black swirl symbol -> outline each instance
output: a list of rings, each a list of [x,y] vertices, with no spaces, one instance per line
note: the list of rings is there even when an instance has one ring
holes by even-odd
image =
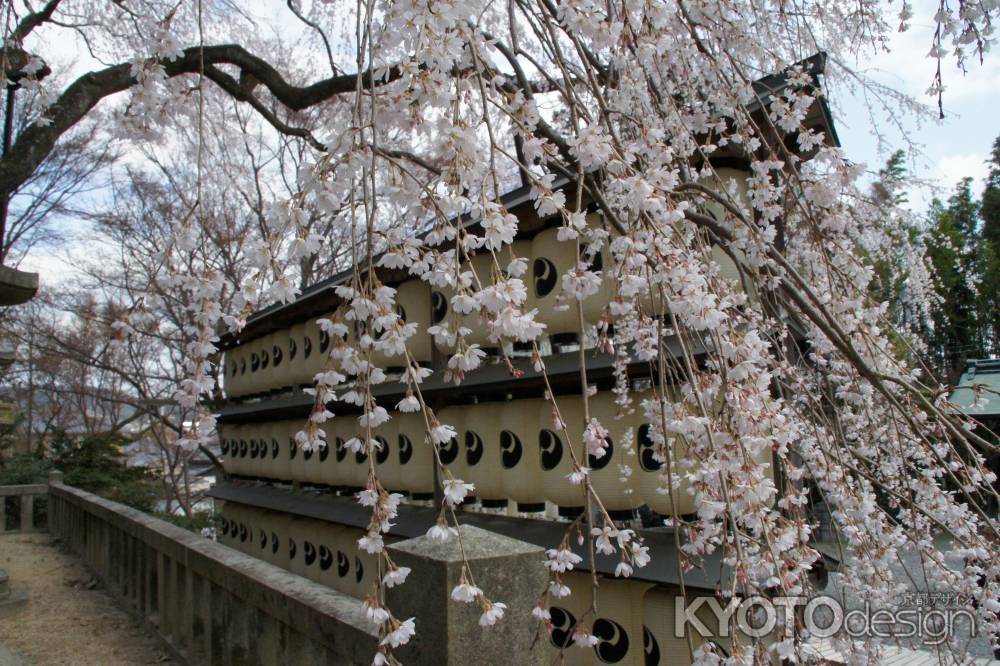
[[[303,460],[307,461],[311,460],[313,454],[313,450],[309,449],[303,448],[302,455],[303,453]]]
[[[406,465],[412,457],[413,451],[412,441],[405,434],[400,434],[398,437],[399,455],[399,461],[400,465]]]
[[[258,443],[256,439],[251,439],[249,443],[249,451],[251,459],[256,459],[258,454]]]
[[[324,545],[321,545],[319,550],[320,568],[323,572],[329,570],[333,562],[333,558],[332,553],[328,547]]]
[[[348,556],[343,551],[337,550],[337,575],[342,578],[348,575],[350,567],[350,562]]]
[[[229,439],[222,439],[220,443],[220,450],[223,455],[227,454],[229,450]]]
[[[483,441],[480,435],[474,431],[468,430],[465,435],[466,459],[468,466],[476,466],[482,458],[484,451]]]
[[[283,351],[279,344],[275,343],[272,347],[271,354],[273,362],[273,367],[276,368],[282,363],[283,357]]]
[[[294,436],[289,436],[289,460],[294,460],[296,457],[298,449],[298,444]]]
[[[251,372],[256,372],[260,367],[260,358],[257,352],[252,352],[251,357],[250,368]]]
[[[230,366],[230,376],[235,377],[239,370],[239,364],[237,360],[233,360]]]
[[[239,537],[240,541],[245,543],[248,539],[248,530],[246,524],[240,522],[239,531]]]
[[[598,458],[591,454],[588,457],[588,464],[592,470],[599,470],[605,468],[612,459],[614,447],[613,442],[610,436],[606,437],[607,446],[605,449],[605,453],[602,457]]]
[[[518,465],[523,455],[523,446],[518,436],[514,433],[507,430],[503,430],[500,435],[501,457],[502,466],[506,469],[512,469]]]
[[[550,641],[556,648],[563,649],[570,647],[573,643],[572,636],[576,626],[577,621],[574,615],[567,610],[560,607],[552,606],[549,610],[553,627],[550,636]]]
[[[407,314],[406,311],[402,305],[397,303],[395,307],[395,311],[398,317],[405,322],[407,318]]]
[[[448,305],[447,298],[441,292],[435,291],[432,294],[432,323],[437,324],[443,321],[447,315],[448,311]]]
[[[327,444],[322,446],[319,450],[318,459],[319,457],[319,462],[325,462],[329,456],[329,444]]]
[[[533,263],[533,278],[535,289],[535,293],[537,297],[543,297],[552,292],[555,287],[558,276],[556,268],[552,262],[545,258],[536,258]]]
[[[541,462],[542,468],[548,471],[556,468],[559,464],[563,455],[563,445],[558,435],[550,430],[544,429],[539,433],[539,442]]]
[[[304,561],[307,566],[311,566],[314,562],[317,554],[315,546],[309,541],[304,541]]]
[[[297,548],[295,540],[289,536],[288,542],[289,546],[289,557],[292,561],[295,559],[297,552]]]
[[[319,334],[319,352],[322,354],[327,354],[330,344],[330,337],[329,333],[322,329]]]
[[[222,536],[228,535],[229,529],[229,521],[225,518],[220,518],[220,528]]]
[[[271,444],[271,455],[272,459],[277,459],[279,454],[280,444],[278,438],[274,437]]]
[[[272,532],[271,537],[271,550],[272,554],[277,554],[280,546],[280,540],[276,532]]]
[[[654,635],[644,625],[643,632],[644,666],[659,666],[660,662],[660,650],[658,644]]]
[[[598,618],[593,624],[593,635],[600,640],[593,649],[602,663],[617,663],[625,659],[629,651],[630,643],[628,635],[625,629],[615,621],[605,618]]]
[[[356,580],[357,583],[361,583],[363,579],[364,575],[364,567],[362,562],[358,556],[355,556]]]
[[[245,357],[241,357],[239,361],[240,365],[240,375],[245,374],[245,373],[247,369],[247,362]]]
[[[346,446],[345,440],[337,436],[335,443],[336,453],[335,458],[337,462],[343,462],[346,457],[348,450]]]
[[[244,458],[247,456],[248,450],[248,442],[245,440],[240,440],[239,447],[239,457]]]
[[[639,463],[642,470],[650,472],[654,472],[660,469],[663,464],[655,457],[656,449],[656,445],[651,436],[651,428],[650,424],[643,424],[638,430]]]
[[[307,334],[303,338],[303,358],[308,359],[311,354],[313,345],[312,344],[312,340]]]
[[[379,445],[375,452],[375,457],[376,463],[380,465],[385,463],[388,459],[390,454],[388,441],[379,435],[374,438]]]
[[[365,463],[368,459],[367,447],[363,447],[355,452],[355,459],[356,463],[360,465]]]
[[[289,362],[294,361],[297,354],[298,346],[294,338],[289,336],[288,343],[288,358]]]
[[[260,353],[260,369],[262,370],[266,369],[269,365],[270,359],[270,355],[269,351],[265,347]]]
[[[442,464],[450,464],[457,459],[459,452],[459,445],[456,437],[452,437],[449,441],[439,445],[439,457]]]
[[[260,538],[259,540],[261,549],[264,550],[267,548],[268,542],[268,534],[264,529],[260,529]]]

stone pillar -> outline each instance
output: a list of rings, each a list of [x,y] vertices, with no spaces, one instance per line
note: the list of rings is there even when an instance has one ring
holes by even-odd
[[[20,528],[21,532],[29,532],[34,530],[34,517],[33,506],[34,495],[26,494],[20,496]]]
[[[471,664],[543,664],[542,641],[531,648],[537,624],[530,613],[548,580],[543,566],[544,550],[540,547],[467,525],[460,528],[465,551],[477,584],[491,600],[505,603],[507,607],[504,618],[493,627],[483,628],[478,623],[481,612],[477,603],[459,603],[450,598],[451,591],[460,582],[462,559],[457,538],[443,545],[423,536],[388,546],[391,557],[396,563],[412,570],[404,585],[387,590],[387,602],[393,613],[402,620],[416,616],[416,634],[409,644],[398,650],[399,659],[409,666],[467,666]]]
[[[48,481],[49,485],[58,484],[63,484],[63,472],[56,470],[50,470],[48,477]]]

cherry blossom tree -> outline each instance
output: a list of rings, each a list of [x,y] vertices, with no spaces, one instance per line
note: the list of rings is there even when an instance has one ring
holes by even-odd
[[[906,549],[917,553],[928,582],[974,597],[982,627],[996,635],[1000,573],[997,521],[981,502],[996,480],[983,461],[997,446],[948,406],[948,387],[935,385],[903,355],[886,304],[872,300],[873,255],[892,244],[897,228],[884,224],[887,202],[874,198],[816,113],[824,114],[823,80],[863,80],[848,64],[880,47],[914,17],[911,3],[819,1],[771,4],[752,0],[599,3],[590,1],[289,2],[286,20],[304,31],[298,64],[272,45],[251,11],[233,4],[51,0],[42,7],[6,5],[4,72],[47,102],[0,161],[0,196],[24,184],[65,133],[99,107],[114,106],[124,136],[137,143],[162,141],[164,127],[194,127],[194,178],[162,257],[163,280],[186,305],[188,340],[177,400],[192,411],[215,389],[214,344],[220,324],[239,331],[251,311],[270,301],[291,301],[298,289],[295,267],[317,254],[332,234],[346,239],[353,275],[336,290],[344,305],[321,324],[334,339],[327,369],[315,377],[316,408],[298,436],[303,447],[325,446],[321,426],[346,402],[361,411],[351,448],[371,451],[373,430],[393,416],[371,393],[388,375],[372,362],[372,351],[404,354],[409,395],[395,408],[423,414],[445,498],[431,538],[458,539],[456,507],[475,489],[442,465],[436,449],[455,435],[422,398],[421,385],[431,371],[415,363],[406,346],[416,331],[395,313],[395,291],[378,281],[376,267],[398,269],[451,292],[455,311],[481,316],[495,341],[533,345],[536,370],[545,371],[537,312],[525,310],[527,261],[512,249],[520,221],[497,201],[519,181],[529,184],[537,217],[560,219],[560,239],[575,246],[577,264],[560,277],[567,310],[579,312],[580,338],[616,354],[619,408],[645,412],[662,459],[666,494],[690,483],[698,506],[696,518],[672,517],[684,568],[719,550],[735,573],[723,596],[798,595],[810,589],[807,573],[818,558],[803,509],[810,489],[824,496],[839,530],[848,586],[884,608],[898,605],[904,584],[889,567]],[[186,263],[212,229],[205,193],[223,174],[209,172],[205,162],[212,118],[207,90],[219,90],[302,147],[292,194],[267,203],[260,236],[244,244],[250,269],[235,286],[211,266]],[[581,396],[584,437],[575,446],[572,474],[588,509],[546,561],[552,577],[535,614],[544,626],[549,598],[582,593],[596,603],[601,590],[570,590],[563,576],[583,561],[571,546],[574,529],[596,551],[621,554],[621,576],[647,565],[650,555],[639,535],[615,523],[592,485],[586,458],[603,454],[607,426],[591,416],[586,389]],[[940,2],[929,37],[928,83],[942,105],[948,72],[987,56],[998,11],[994,1]],[[360,502],[372,509],[371,525],[358,546],[379,556],[384,577],[364,603],[382,636],[374,664],[388,663],[419,627],[419,618],[396,618],[384,602],[384,589],[407,577],[383,548],[383,537],[402,499],[383,488],[373,463]],[[101,65],[62,88],[48,88],[43,35],[77,34]],[[735,642],[730,663],[752,663],[769,653],[802,660],[802,637],[790,625],[787,635]],[[429,329],[454,349],[446,374],[456,384],[482,364],[484,352],[456,325]],[[452,598],[480,605],[484,627],[502,621],[505,605],[477,586],[471,565]],[[626,365],[646,362],[668,381],[640,397],[629,392]],[[615,295],[595,326],[585,326],[581,302],[608,281]],[[749,174],[745,196],[718,174],[717,164],[736,159]],[[192,447],[212,436],[214,421],[206,411],[182,441]],[[123,345],[150,314],[139,305],[117,325]],[[738,265],[738,282],[722,278],[714,247]],[[552,401],[553,426],[569,435],[563,415],[565,398]],[[491,269],[476,273],[466,263],[474,255],[489,256]],[[691,651],[699,663],[719,663],[711,647]],[[321,233],[308,223],[312,209],[330,216]],[[612,263],[596,270],[593,260],[604,247]],[[954,546],[943,553],[932,537],[944,533]],[[457,222],[461,214],[479,223],[478,235]],[[688,446],[682,459],[671,454],[680,439]],[[875,646],[844,645],[864,657]],[[347,335],[358,322],[370,335]],[[594,639],[578,630],[578,645]]]

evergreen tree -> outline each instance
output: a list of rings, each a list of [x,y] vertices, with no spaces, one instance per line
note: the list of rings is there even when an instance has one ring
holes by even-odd
[[[980,298],[978,305],[979,311],[990,352],[995,356],[1000,356],[1000,136],[994,141],[990,162],[990,169],[981,204],[982,229],[980,236],[980,249],[979,254],[981,270]]]
[[[932,203],[929,217],[931,222],[927,243],[927,251],[936,275],[942,301],[933,318],[933,329],[928,340],[933,360],[946,380],[953,381],[969,359],[983,356],[985,351],[978,313],[980,280],[977,258],[979,248],[978,235],[980,204],[972,195],[972,178],[964,178],[957,186],[946,205],[936,198]]]

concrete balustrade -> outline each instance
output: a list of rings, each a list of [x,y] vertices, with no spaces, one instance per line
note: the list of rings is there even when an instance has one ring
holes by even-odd
[[[57,475],[49,484],[49,529],[78,553],[118,600],[136,615],[150,623],[178,659],[194,664],[369,664],[377,645],[377,631],[365,619],[361,602],[326,587],[132,509],[65,485]]]
[[[15,531],[27,532],[36,531],[34,511],[34,497],[47,494],[49,488],[44,484],[30,484],[26,485],[16,485],[0,486],[0,534]],[[11,496],[18,497],[20,501],[20,519],[19,528],[12,530],[6,530],[7,519],[6,512],[6,498]]]

